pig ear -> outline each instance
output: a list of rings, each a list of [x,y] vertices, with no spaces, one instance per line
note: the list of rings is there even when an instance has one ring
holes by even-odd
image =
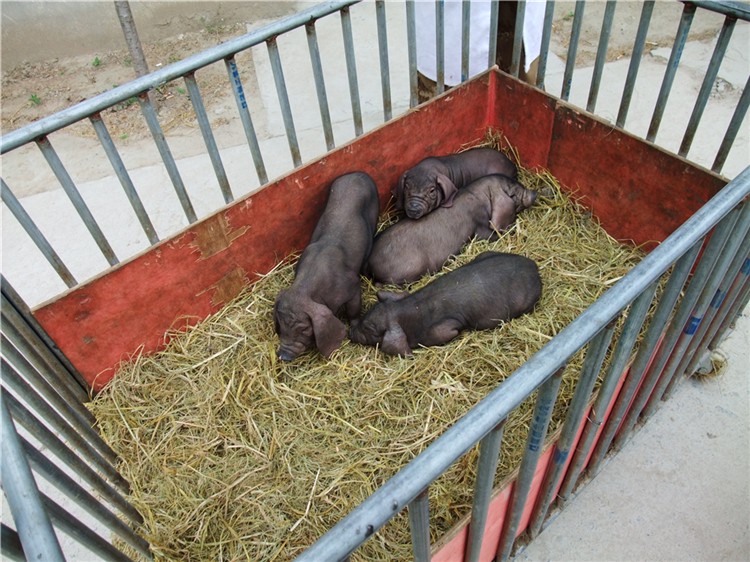
[[[401,176],[396,186],[394,195],[395,199],[394,203],[396,210],[404,210],[404,185],[406,173],[405,171]]]
[[[451,207],[457,190],[457,188],[453,182],[446,175],[438,173],[436,177],[436,182],[443,194],[443,201],[441,206],[446,207]]]
[[[409,293],[405,291],[401,292],[385,291],[377,291],[377,296],[378,300],[382,302],[389,301],[396,301],[401,300],[406,297]]]
[[[405,333],[399,325],[389,327],[384,334],[381,346],[381,349],[386,353],[393,355],[399,355],[405,357],[411,356],[412,352],[408,344],[408,341]]]
[[[326,307],[316,303],[308,310],[308,314],[312,322],[316,345],[321,354],[328,358],[341,344],[346,335],[346,326]]]

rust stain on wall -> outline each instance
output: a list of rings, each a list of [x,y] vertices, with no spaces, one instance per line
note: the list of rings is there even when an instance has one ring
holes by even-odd
[[[244,270],[238,267],[232,270],[216,283],[197,294],[200,295],[210,291],[211,294],[211,302],[214,307],[221,307],[236,297],[249,283],[249,281]]]
[[[206,259],[217,254],[226,249],[231,245],[233,241],[243,235],[250,228],[246,225],[233,231],[226,218],[225,214],[218,214],[196,225],[193,230],[194,240],[191,245],[197,248],[201,254],[201,259]]]

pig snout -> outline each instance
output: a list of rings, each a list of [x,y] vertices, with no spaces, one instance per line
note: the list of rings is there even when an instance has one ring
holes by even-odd
[[[422,217],[427,212],[428,208],[427,203],[419,199],[412,198],[407,201],[405,208],[405,212],[407,216],[412,219],[418,219]]]
[[[293,352],[287,349],[279,348],[277,352],[277,357],[281,360],[286,362],[293,361],[297,355]]]

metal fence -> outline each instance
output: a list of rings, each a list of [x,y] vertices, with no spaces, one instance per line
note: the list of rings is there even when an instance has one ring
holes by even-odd
[[[407,505],[415,560],[430,559],[428,490],[434,480],[478,442],[481,450],[466,560],[477,560],[505,418],[538,388],[534,418],[508,517],[498,546],[499,560],[509,558],[546,433],[563,368],[572,355],[586,347],[586,361],[557,446],[556,462],[547,473],[540,501],[534,507],[530,535],[540,532],[561,478],[560,497],[568,498],[577,484],[601,420],[597,416],[611,400],[621,372],[631,356],[635,359],[587,470],[594,474],[613,442],[616,449],[626,440],[638,420],[649,416],[685,373],[693,373],[707,350],[714,348],[749,297],[750,210],[744,201],[750,193],[750,172],[748,168],[514,374],[300,557],[304,560],[342,560]],[[97,437],[94,420],[83,405],[87,398],[85,384],[41,329],[3,271],[2,342],[3,487],[17,529],[2,525],[2,553],[12,558],[63,558],[52,524],[105,559],[129,559],[103,535],[110,533],[137,553],[148,557],[148,545],[131,530],[141,519],[125,498],[129,486],[114,468],[115,454]],[[118,256],[49,139],[55,132],[84,120],[90,122],[150,246],[161,240],[101,116],[105,109],[136,97],[187,223],[200,220],[147,91],[172,80],[184,80],[224,205],[235,199],[194,74],[211,64],[224,64],[259,185],[270,181],[235,57],[254,46],[266,44],[293,167],[303,164],[279,48],[279,37],[296,29],[305,29],[326,151],[336,146],[315,24],[327,16],[340,17],[355,136],[364,132],[351,12],[373,3],[342,1],[325,3],[173,64],[6,135],[0,141],[0,155],[35,143],[75,209],[109,268],[128,256]],[[682,157],[688,154],[737,19],[750,20],[748,7],[738,2],[686,2],[646,138],[655,141],[694,14],[699,8],[724,14],[725,20],[678,152]],[[404,10],[408,54],[409,106],[417,105],[415,3],[374,3],[383,121],[394,117],[388,39],[393,30],[385,10]],[[80,282],[24,208],[23,203],[2,180],[2,201],[60,280],[70,289]],[[615,125],[625,127],[654,3],[645,1]],[[713,160],[712,170],[720,173],[747,112],[750,96],[746,86]],[[595,111],[615,2],[607,3],[586,109]],[[613,355],[570,468],[564,475],[563,466],[608,349]],[[577,1],[560,97],[569,98],[585,2]],[[82,521],[37,488],[31,469],[90,515],[93,523]],[[554,2],[547,2],[537,86],[545,88]],[[521,38],[517,30],[511,73],[518,75]],[[613,342],[612,319],[627,315],[622,334]],[[519,2],[516,30],[523,29],[524,2]],[[656,303],[652,301],[661,278],[667,285]],[[497,2],[492,2],[492,30],[497,26]],[[654,314],[644,327],[648,307],[655,306]],[[647,336],[635,343],[642,328]],[[437,33],[442,27],[438,8]]]

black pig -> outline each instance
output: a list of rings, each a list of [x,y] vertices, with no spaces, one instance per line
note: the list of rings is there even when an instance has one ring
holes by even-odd
[[[439,157],[429,157],[422,160],[417,165],[403,173],[394,191],[396,209],[405,211],[406,216],[413,219],[418,219],[439,207],[450,207],[458,190],[480,177],[492,174],[501,174],[517,180],[517,169],[514,163],[502,153],[490,148],[473,148],[460,153]]]
[[[279,293],[274,306],[275,329],[280,338],[280,345],[277,354],[281,360],[291,361],[307,349],[314,346],[326,357],[339,347],[346,335],[346,326],[335,316],[343,306],[349,319],[359,317],[361,307],[360,272],[370,252],[379,212],[379,202],[376,186],[370,176],[362,172],[354,172],[338,177],[331,185],[326,206],[313,232],[311,241],[301,255],[295,269],[295,278],[290,288]]]
[[[533,204],[537,194],[515,181],[503,175],[490,175],[478,179],[457,193],[451,208],[439,208],[419,220],[404,218],[380,233],[376,238],[365,270],[376,282],[401,284],[419,279],[425,273],[438,271],[451,256],[458,253],[465,244],[474,237],[481,239],[490,239],[496,236],[495,231],[502,231],[513,223],[517,213]]]
[[[485,251],[468,264],[444,275],[412,294],[378,293],[380,301],[365,314],[361,320],[352,322],[349,337],[354,342],[367,345],[380,345],[383,352],[393,355],[409,356],[416,345],[429,346],[442,345],[453,339],[464,329],[490,329],[505,321],[531,311],[541,295],[542,284],[536,264],[530,259],[519,255]]]

